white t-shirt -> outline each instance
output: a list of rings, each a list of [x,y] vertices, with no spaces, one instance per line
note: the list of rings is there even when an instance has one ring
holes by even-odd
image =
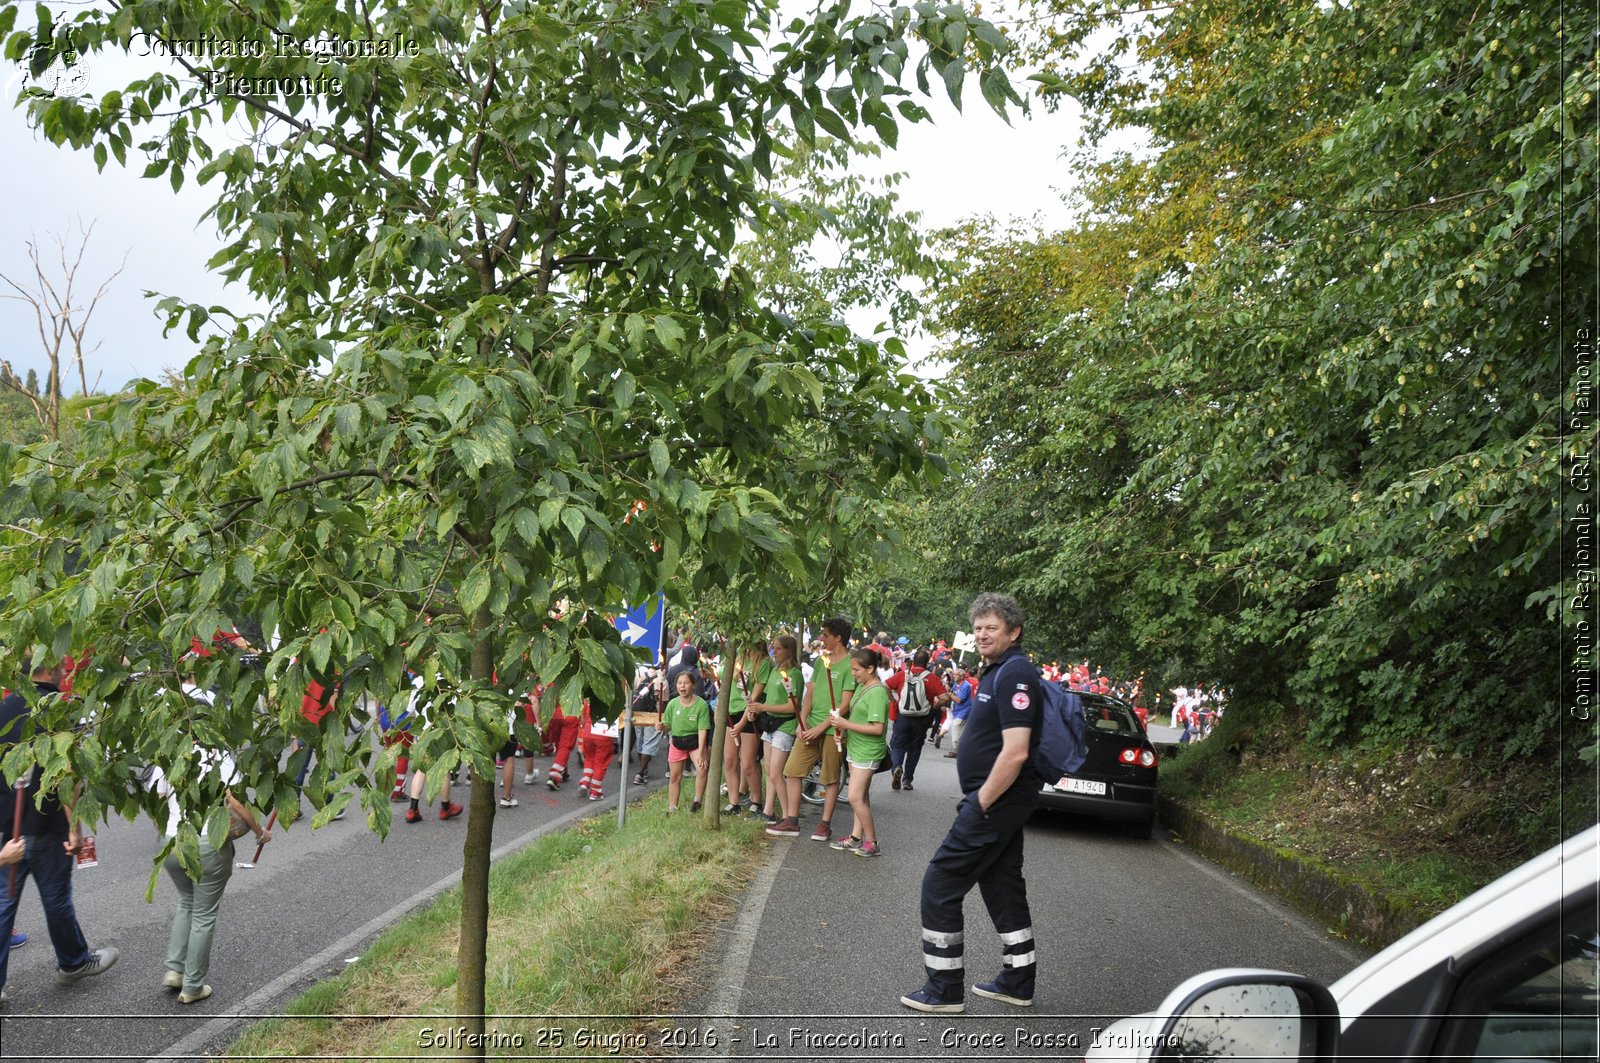
[[[164,834],[165,838],[176,838],[182,817],[182,810],[162,768],[153,764],[146,771],[144,779],[146,788],[167,799],[168,816]],[[235,760],[227,753],[222,751],[205,749],[197,745],[193,751],[200,764],[202,776],[214,772],[218,773],[225,785],[231,787],[238,784],[240,777]]]

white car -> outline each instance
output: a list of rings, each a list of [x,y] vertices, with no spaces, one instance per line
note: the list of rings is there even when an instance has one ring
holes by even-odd
[[[1597,825],[1539,856],[1445,911],[1326,988],[1303,976],[1267,970],[1228,969],[1199,974],[1172,991],[1157,1011],[1121,1020],[1104,1029],[1087,1052],[1086,1063],[1150,1061],[1299,1060],[1416,1063],[1425,1060],[1494,1060],[1500,1063],[1596,1063],[1600,1050],[1600,938],[1597,934],[1597,884],[1600,880],[1600,829]]]

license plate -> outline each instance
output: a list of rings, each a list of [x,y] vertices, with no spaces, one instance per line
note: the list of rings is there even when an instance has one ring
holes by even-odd
[[[1100,796],[1104,796],[1107,792],[1107,785],[1103,782],[1098,781],[1063,778],[1052,787],[1046,787],[1053,792],[1056,791]]]

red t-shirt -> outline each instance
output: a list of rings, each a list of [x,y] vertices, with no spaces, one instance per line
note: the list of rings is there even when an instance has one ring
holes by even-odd
[[[64,658],[63,680],[60,687],[61,694],[71,694],[76,673],[88,666],[91,655],[88,651],[75,657],[70,655]]]
[[[326,696],[327,692],[323,686],[314,680],[310,680],[308,684],[308,689],[302,700],[301,713],[310,722],[314,725],[318,725],[321,721],[332,709],[331,699]]]
[[[930,705],[941,695],[948,692],[942,680],[937,674],[913,665],[908,668],[912,674],[926,674],[924,686]],[[890,719],[897,719],[901,691],[904,686],[907,670],[901,670],[889,678],[884,684],[891,693],[890,704]],[[937,717],[938,709],[934,708],[929,717]]]

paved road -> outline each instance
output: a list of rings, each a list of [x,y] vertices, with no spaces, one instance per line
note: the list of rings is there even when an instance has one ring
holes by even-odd
[[[1027,867],[1041,957],[1040,1000],[1032,1013],[973,998],[969,1014],[952,1020],[913,1016],[898,1006],[898,995],[921,984],[917,894],[923,867],[951,819],[958,795],[952,762],[934,753],[925,758],[914,794],[894,793],[880,775],[874,801],[886,855],[869,862],[805,839],[771,841],[772,856],[735,919],[723,928],[727,944],[705,997],[689,1004],[687,1029],[716,1030],[718,1045],[683,1043],[681,1055],[704,1058],[769,1055],[806,1059],[877,1056],[1078,1058],[1093,1026],[1153,1006],[1183,977],[1215,966],[1275,966],[1332,981],[1362,955],[1164,838],[1138,843],[1094,824],[1047,817],[1029,828]],[[424,902],[459,869],[463,821],[440,822],[432,813],[419,825],[397,822],[386,843],[371,836],[357,815],[312,833],[306,820],[274,839],[258,869],[236,871],[227,893],[210,976],[214,998],[186,1008],[160,986],[174,890],[162,877],[152,904],[142,899],[157,838],[151,823],[115,824],[98,838],[102,866],[80,874],[75,889],[80,918],[92,944],[116,944],[123,960],[104,976],[72,987],[55,986],[53,957],[31,887],[20,909],[19,924],[36,938],[12,956],[9,1009],[0,1013],[0,1055],[7,1059],[143,1059],[179,1050],[191,1059],[229,1044],[243,1023],[218,1017],[273,1014],[309,985],[359,956],[388,916]],[[615,796],[598,804],[520,784],[521,807],[496,815],[496,846],[507,850],[583,815],[614,809]],[[970,971],[986,978],[999,955],[976,893],[967,904]],[[1017,1029],[1058,1038],[1057,1043],[1017,1042]],[[851,1034],[862,1044],[823,1045],[817,1038]],[[834,825],[844,830],[850,819],[842,808]],[[975,1038],[1000,1035],[999,1047]]]
[[[235,870],[224,897],[209,978],[214,997],[186,1007],[162,987],[167,936],[177,892],[163,874],[151,904],[143,900],[158,836],[146,818],[130,825],[119,819],[96,836],[100,867],[77,873],[73,896],[90,946],[114,945],[122,952],[118,965],[103,975],[65,988],[54,983],[55,962],[35,890],[27,885],[17,923],[33,937],[26,946],[12,953],[7,989],[11,1002],[0,1014],[0,1058],[45,1060],[144,1059],[177,1048],[192,1056],[227,1045],[242,1027],[213,1020],[244,1007],[256,1015],[279,1011],[315,980],[334,974],[360,953],[380,928],[372,922],[427,900],[432,890],[460,871],[465,817],[441,822],[430,808],[420,824],[405,824],[398,803],[389,839],[383,842],[367,830],[359,809],[315,832],[307,818],[274,836],[255,870]],[[602,802],[581,801],[572,783],[553,795],[546,790],[541,775],[528,787],[517,777],[518,808],[497,810],[494,833],[497,849],[525,844],[558,820],[615,809],[615,791]],[[238,860],[247,860],[255,849],[238,843]],[[458,786],[454,798],[464,804],[470,791]]]
[[[1115,1018],[1156,1007],[1171,988],[1188,976],[1220,966],[1255,966],[1291,970],[1330,982],[1366,957],[1295,913],[1171,842],[1159,829],[1155,841],[1129,841],[1110,826],[1043,814],[1028,828],[1025,870],[1038,943],[1040,980],[1037,1004],[1030,1012],[970,995],[965,1016],[925,1016],[901,1008],[897,997],[922,985],[918,893],[923,869],[953,817],[959,794],[951,759],[924,759],[914,793],[892,792],[885,774],[874,781],[873,805],[885,856],[871,862],[809,840],[810,823],[798,840],[773,839],[771,864],[747,896],[741,914],[725,927],[726,943],[717,984],[689,1010],[705,1018],[685,1028],[715,1031],[713,1057],[850,1058],[977,1058],[1080,1059],[1095,1030]],[[976,890],[966,905],[968,982],[997,974],[1001,951]],[[846,829],[850,817],[841,811],[834,826]]]

